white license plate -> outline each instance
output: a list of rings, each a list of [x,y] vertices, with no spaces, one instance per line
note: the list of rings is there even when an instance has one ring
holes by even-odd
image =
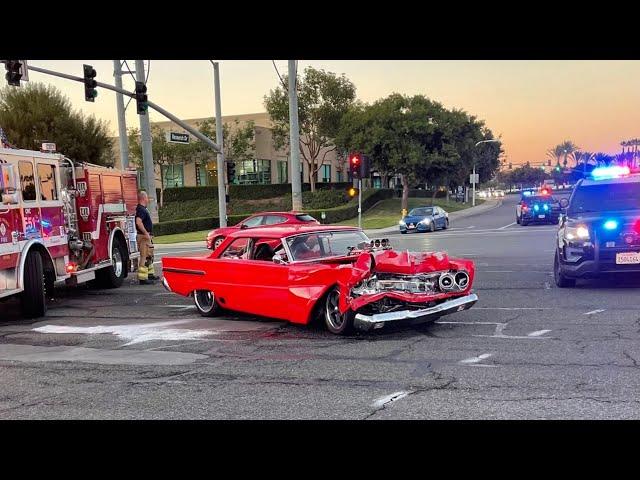
[[[415,225],[414,224],[410,224],[407,226],[410,230],[411,229],[415,228]]]
[[[640,264],[640,252],[625,252],[621,253],[616,253],[616,264]]]
[[[540,214],[539,216],[538,214],[538,218],[542,219],[546,217],[545,216],[544,214]]]

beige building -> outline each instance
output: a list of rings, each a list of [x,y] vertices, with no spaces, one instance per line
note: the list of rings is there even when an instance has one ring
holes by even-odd
[[[236,176],[234,184],[263,184],[290,183],[291,179],[288,150],[275,148],[272,133],[273,124],[267,112],[262,113],[226,116],[222,117],[223,123],[234,129],[237,120],[241,126],[253,121],[254,125],[254,133],[255,159],[236,163]],[[162,175],[166,188],[189,186],[217,185],[217,167],[214,152],[208,161],[188,160],[181,164],[165,166]],[[338,156],[336,150],[327,154],[316,176],[316,182],[341,182],[348,181],[348,169],[347,160]],[[151,123],[168,132],[187,133],[184,129],[170,121]],[[303,174],[302,178],[304,183],[308,183],[309,164],[300,155]],[[121,166],[118,136],[114,140],[115,167]],[[195,127],[208,118],[183,120],[189,125]],[[156,166],[156,185],[160,188],[160,169]],[[321,160],[323,153],[318,156]]]

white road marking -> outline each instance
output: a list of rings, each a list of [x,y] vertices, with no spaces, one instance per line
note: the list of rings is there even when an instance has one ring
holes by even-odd
[[[544,330],[540,330],[529,333],[527,336],[532,337],[536,337],[541,336],[551,331],[552,330],[546,329],[542,329]]]
[[[177,308],[185,310],[194,309],[196,308],[195,305],[162,305],[162,307],[169,308]]]
[[[584,315],[592,315],[604,312],[606,310],[604,309],[598,309],[584,313]]]
[[[88,327],[78,326],[48,325],[35,328],[32,330],[40,333],[59,334],[112,334],[123,340],[129,340],[123,346],[155,340],[172,341],[178,340],[182,341],[195,339],[216,334],[216,332],[208,330],[192,330],[181,328],[170,328],[173,326],[181,324],[190,323],[192,320],[181,320],[179,321],[159,322],[144,324],[114,325],[101,325]]]
[[[475,228],[475,226],[468,226],[467,229],[471,229]]]
[[[498,230],[503,230],[516,224],[518,222],[515,222],[511,223],[505,226],[499,228]]]
[[[413,392],[409,391],[399,391],[379,398],[374,401],[372,405],[373,408],[381,408],[387,404],[401,399]]]
[[[483,310],[551,310],[555,308],[547,307],[474,307],[474,310],[482,309]]]
[[[478,355],[478,356],[465,359],[460,361],[459,363],[464,364],[473,364],[478,363],[485,359],[493,355],[489,353],[485,353],[485,354]]]

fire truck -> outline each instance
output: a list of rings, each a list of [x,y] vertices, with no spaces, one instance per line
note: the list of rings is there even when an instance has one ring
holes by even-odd
[[[121,286],[128,273],[136,269],[139,256],[136,240],[135,215],[138,188],[136,172],[120,170],[74,161],[60,154],[0,147],[0,300],[14,296],[20,296],[23,317],[36,318],[45,315],[47,307],[46,301],[53,293],[54,285],[59,282],[75,285],[90,281],[102,288],[116,288]]]

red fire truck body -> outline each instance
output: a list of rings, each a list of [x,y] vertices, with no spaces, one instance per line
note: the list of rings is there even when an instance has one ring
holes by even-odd
[[[138,188],[135,171],[124,171],[72,161],[62,155],[15,149],[0,149],[0,299],[16,295],[21,296],[24,317],[32,318],[44,315],[46,311],[46,296],[52,295],[54,283],[63,281],[71,285],[92,281],[106,288],[120,287],[129,272],[136,268],[139,255],[136,242],[135,215]]]

